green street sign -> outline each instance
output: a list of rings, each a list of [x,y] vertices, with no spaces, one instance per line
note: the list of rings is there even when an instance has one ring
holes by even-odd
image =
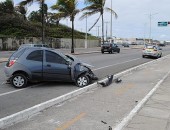
[[[168,26],[169,22],[158,22],[158,26],[160,27],[164,27]]]

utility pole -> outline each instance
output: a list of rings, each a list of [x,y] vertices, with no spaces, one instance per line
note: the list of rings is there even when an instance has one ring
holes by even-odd
[[[105,22],[106,24],[106,42],[107,40],[107,35],[108,23],[110,22]]]
[[[85,41],[85,48],[87,48],[87,13],[86,15],[86,28]]]
[[[99,39],[99,30],[100,26],[95,26],[97,27],[98,37]]]
[[[112,21],[113,17],[111,12],[111,18],[110,31],[110,37],[112,40]],[[111,1],[111,11],[112,9],[112,0]]]
[[[152,27],[152,17],[157,14],[159,13],[157,13],[151,14],[150,12],[149,17],[150,22],[148,23],[150,23],[149,34],[149,43],[151,43],[151,39]]]
[[[45,35],[44,22],[44,0],[42,0],[41,3],[42,11],[42,15],[41,13],[42,17],[42,44],[45,44],[44,39],[45,39]]]

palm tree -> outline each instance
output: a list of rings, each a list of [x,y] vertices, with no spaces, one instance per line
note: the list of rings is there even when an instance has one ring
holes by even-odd
[[[15,7],[16,11],[23,16],[23,19],[26,20],[26,16],[27,10],[25,6],[24,6],[19,5]]]
[[[85,4],[89,5],[87,6],[86,7],[82,9],[82,11],[86,11],[81,17],[80,19],[83,19],[89,16],[91,16],[97,13],[100,13],[100,15],[92,26],[89,30],[89,31],[96,25],[100,18],[101,16],[102,18],[102,35],[103,45],[104,43],[104,11],[107,11],[112,13],[115,17],[116,19],[118,16],[115,11],[114,11],[111,9],[107,7],[105,7],[105,4],[106,0],[85,0]]]
[[[71,53],[74,53],[74,23],[75,17],[80,11],[81,10],[77,9],[77,4],[78,4],[77,0],[58,0],[56,4],[51,7],[53,10],[58,10],[58,14],[57,12],[56,17],[60,18],[58,19],[62,18],[66,18],[69,17],[71,22],[72,22],[72,40],[71,49]]]
[[[34,2],[39,2],[42,10],[42,22],[41,20],[42,24],[42,43],[44,44],[45,33],[44,30],[44,20],[45,22],[44,17],[44,10],[45,6],[44,1],[46,0],[25,0],[21,2],[20,1],[20,6],[23,6],[31,4]]]

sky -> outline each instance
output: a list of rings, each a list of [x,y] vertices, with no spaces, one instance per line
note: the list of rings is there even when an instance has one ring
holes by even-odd
[[[164,41],[165,40],[169,40],[170,42],[170,24],[166,27],[158,27],[158,22],[166,22],[170,21],[170,0],[118,0],[112,0],[112,4],[113,10],[117,13],[118,17],[116,20],[113,15],[112,28],[112,35],[116,37],[123,38],[149,38],[149,35],[152,39]],[[82,14],[83,13],[81,13],[76,16],[75,23],[75,29],[85,32],[86,30],[86,20],[81,20],[79,19]],[[107,26],[107,35],[110,36],[110,24],[111,22],[110,17],[111,17],[109,12],[105,12],[104,15],[105,27],[104,25],[105,31],[105,36],[106,34],[106,24]],[[87,22],[88,29],[92,26],[96,19],[98,18],[99,14],[97,14],[90,17],[88,17]],[[28,6],[28,12],[39,9],[39,5],[36,3],[34,3],[30,6]],[[46,4],[50,7],[55,4],[57,0],[46,0]],[[84,7],[85,7],[84,2],[84,0],[78,0],[78,8],[80,9]],[[94,27],[89,33],[94,34],[92,35],[98,36],[98,31],[97,27]],[[60,22],[71,27],[71,23],[69,19],[65,19]],[[106,0],[106,2],[105,6],[107,7],[111,7],[111,0]],[[101,36],[101,19],[97,24],[96,26],[100,26],[99,31],[99,36]],[[20,0],[13,0],[15,5],[22,1]],[[151,17],[151,25],[150,22],[150,15]],[[150,31],[150,26],[151,28],[151,34]],[[0,1],[4,1],[5,0],[0,0]],[[108,22],[108,24],[105,23]]]

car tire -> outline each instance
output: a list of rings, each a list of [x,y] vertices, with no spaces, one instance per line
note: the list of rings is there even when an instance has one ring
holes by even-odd
[[[23,88],[27,86],[27,84],[28,80],[24,74],[14,74],[11,79],[10,82],[15,88]]]
[[[102,55],[104,52],[105,51],[101,51]]]
[[[163,57],[162,56],[162,54],[160,54],[159,58]]]
[[[82,75],[81,75],[77,78],[76,83],[77,86],[81,88],[87,86],[90,82],[90,81],[89,77],[84,74]]]
[[[143,56],[142,54],[142,58],[145,58],[144,54]]]
[[[120,53],[120,51],[119,49],[117,53]]]

